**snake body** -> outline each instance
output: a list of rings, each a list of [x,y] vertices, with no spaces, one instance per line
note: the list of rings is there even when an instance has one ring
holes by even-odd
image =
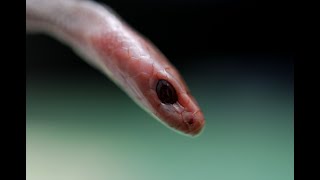
[[[146,38],[137,32],[126,23],[108,7],[99,3],[91,1],[71,0],[26,0],[26,31],[29,33],[44,33],[52,36],[68,45],[87,62],[105,74],[117,84],[122,89],[140,106],[165,125],[184,134],[197,135],[203,129],[205,122],[203,114],[196,101],[191,94],[185,82],[177,70],[157,48]]]

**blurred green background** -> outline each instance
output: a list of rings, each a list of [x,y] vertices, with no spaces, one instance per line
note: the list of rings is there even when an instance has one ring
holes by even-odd
[[[53,179],[68,180],[96,179],[125,180],[130,179],[135,180],[182,179],[186,180],[203,179],[235,180],[293,180],[294,162],[294,131],[293,66],[292,57],[273,54],[239,54],[219,55],[215,54],[193,57],[173,58],[173,63],[178,67],[200,105],[206,118],[206,126],[200,137],[192,138],[180,135],[162,125],[142,110],[105,76],[83,62],[69,49],[45,36],[27,36],[27,85],[26,150],[27,180],[49,180]]]

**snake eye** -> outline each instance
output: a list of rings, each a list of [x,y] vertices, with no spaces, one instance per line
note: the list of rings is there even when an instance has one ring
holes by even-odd
[[[156,89],[157,95],[160,101],[165,104],[173,104],[177,102],[178,98],[176,91],[174,88],[168,81],[164,80],[159,80],[157,84]]]

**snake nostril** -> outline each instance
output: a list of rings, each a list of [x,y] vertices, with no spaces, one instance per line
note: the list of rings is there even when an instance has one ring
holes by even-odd
[[[194,122],[194,118],[191,118],[186,122],[190,125],[192,125]]]

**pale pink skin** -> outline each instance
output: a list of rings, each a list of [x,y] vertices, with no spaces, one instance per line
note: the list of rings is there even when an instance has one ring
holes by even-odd
[[[205,123],[203,114],[197,103],[190,93],[186,84],[176,69],[158,49],[149,41],[131,28],[114,14],[110,9],[90,1],[76,2],[72,0],[27,0],[26,18],[27,30],[31,32],[42,32],[50,34],[71,46],[74,50],[91,64],[103,72],[108,76],[117,84],[136,102],[144,109],[166,125],[181,132],[191,135],[197,135],[202,130]],[[173,104],[163,104],[159,99],[155,90],[159,79],[164,79],[171,83],[175,89],[178,96],[178,102]]]

